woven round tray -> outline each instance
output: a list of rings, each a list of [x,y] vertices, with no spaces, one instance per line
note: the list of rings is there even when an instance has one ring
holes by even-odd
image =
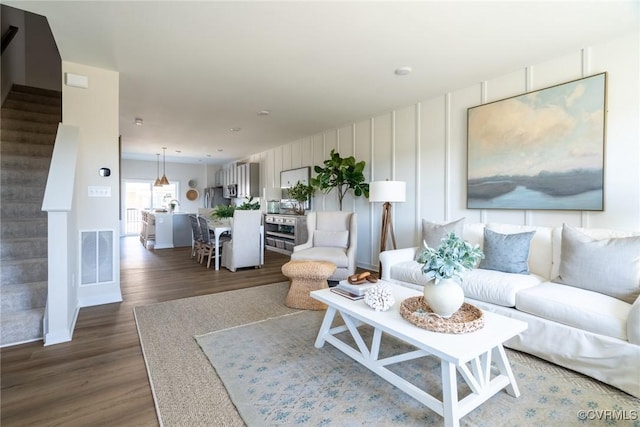
[[[432,331],[437,332],[457,334],[471,332],[480,329],[484,326],[484,319],[483,312],[476,307],[465,302],[458,311],[448,318],[444,318],[433,312],[422,295],[405,299],[400,306],[400,313],[403,318],[417,326]]]

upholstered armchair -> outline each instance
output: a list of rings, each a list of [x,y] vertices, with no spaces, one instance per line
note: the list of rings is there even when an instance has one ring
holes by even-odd
[[[307,212],[308,241],[293,248],[291,260],[313,260],[333,262],[337,267],[335,273],[327,280],[338,281],[343,280],[354,273],[356,268],[357,230],[357,215],[352,212],[330,211],[332,212]]]
[[[261,267],[263,263],[263,237],[261,225],[262,215],[261,211],[257,210],[238,210],[236,209],[233,216],[231,234],[231,240],[224,243],[222,247],[221,265],[234,273],[237,268],[248,267]]]

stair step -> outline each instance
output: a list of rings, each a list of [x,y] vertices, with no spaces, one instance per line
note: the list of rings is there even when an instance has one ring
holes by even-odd
[[[50,113],[36,112],[27,110],[23,110],[15,108],[10,108],[5,105],[1,111],[1,117],[3,121],[9,119],[30,121],[39,123],[54,124],[58,124],[61,120],[59,113]]]
[[[39,308],[16,312],[2,312],[0,315],[0,330],[3,332],[0,335],[0,347],[8,346],[41,339],[43,338],[43,328],[44,308]]]
[[[12,130],[25,131],[23,132],[46,134],[53,136],[55,141],[55,136],[57,132],[58,123],[39,123],[26,120],[16,119],[6,119],[2,118],[2,129],[11,131]]]
[[[48,168],[39,170],[30,171],[22,169],[11,168],[3,167],[0,176],[0,184],[5,185],[23,186],[24,185],[28,186],[33,185],[40,185],[45,186],[48,178]]]
[[[41,94],[31,93],[16,91],[11,91],[7,97],[7,100],[13,100],[18,101],[24,103],[30,103],[42,105],[55,106],[61,109],[62,101],[61,94],[58,96],[49,96]]]
[[[31,238],[48,236],[48,224],[47,217],[42,218],[33,218],[3,219],[0,228],[0,238],[4,243],[4,239],[21,238]]]
[[[20,111],[38,113],[55,115],[59,120],[57,121],[61,121],[61,105],[46,105],[18,100],[14,99],[6,99],[2,107],[5,108]]]
[[[46,258],[48,253],[48,240],[46,236],[45,237],[17,238],[4,238],[0,247],[0,260],[17,260],[35,257]]]
[[[37,185],[29,186],[25,185],[19,186],[11,186],[5,185],[0,187],[0,199],[3,205],[5,203],[11,203],[15,201],[19,202],[22,201],[38,201],[42,203],[45,190],[42,185]]]
[[[48,134],[5,129],[0,129],[0,139],[4,145],[5,142],[21,142],[33,144],[39,144],[52,146],[55,142],[56,133]]]
[[[47,300],[48,283],[43,281],[41,282],[26,283],[9,285],[3,285],[0,289],[0,311],[5,312],[36,309],[45,307]]]
[[[17,84],[13,84],[11,90],[12,92],[17,94],[20,93],[36,95],[58,99],[62,99],[62,94],[61,90],[55,90]]]
[[[48,279],[48,275],[47,258],[29,258],[31,259],[15,260],[2,260],[2,271],[0,272],[1,282],[0,280],[1,286],[24,283],[47,281]]]
[[[51,158],[12,154],[5,154],[3,151],[0,164],[2,168],[25,169],[33,169],[35,170],[44,169],[48,170],[51,162]]]
[[[42,211],[42,200],[37,201],[14,201],[10,203],[3,203],[0,209],[0,214],[2,217],[3,221],[10,219],[31,218],[47,218],[47,212]]]
[[[0,147],[0,151],[3,156],[8,155],[28,155],[34,157],[44,157],[51,159],[53,151],[53,144],[44,144],[30,143],[25,141],[21,142],[8,141],[2,140]]]

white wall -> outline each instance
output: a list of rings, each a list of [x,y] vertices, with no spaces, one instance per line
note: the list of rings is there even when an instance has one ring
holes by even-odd
[[[399,248],[419,245],[420,220],[446,221],[465,217],[467,222],[502,222],[537,225],[559,225],[566,223],[577,226],[640,230],[640,135],[639,38],[637,34],[602,44],[590,46],[562,57],[519,70],[408,106],[313,135],[252,156],[249,160],[261,163],[261,186],[267,195],[279,186],[279,171],[297,167],[320,165],[334,147],[343,157],[355,154],[356,160],[366,160],[366,180],[396,179],[407,182],[407,202],[394,205],[394,224]],[[607,130],[605,152],[605,210],[601,212],[561,211],[488,210],[466,210],[466,115],[469,107],[561,83],[604,71],[608,72]],[[346,197],[344,210],[354,210],[358,213],[359,239],[357,262],[362,267],[377,268],[381,209],[380,203],[371,204],[363,198]],[[337,210],[337,197],[333,194],[315,196],[313,210]]]
[[[80,144],[75,186],[76,220],[78,234],[74,237],[79,240],[79,231],[100,230],[112,230],[114,235],[113,249],[114,253],[114,281],[92,285],[80,285],[78,291],[79,306],[84,306],[108,303],[122,300],[120,288],[120,262],[119,231],[119,140],[119,74],[116,72],[64,61],[62,62],[62,71],[87,76],[89,81],[88,89],[63,86],[63,124],[78,127]],[[88,186],[110,187],[111,197],[88,197]],[[111,168],[111,176],[103,177],[98,174],[101,167]],[[77,264],[76,274],[80,275],[80,260],[76,260]]]

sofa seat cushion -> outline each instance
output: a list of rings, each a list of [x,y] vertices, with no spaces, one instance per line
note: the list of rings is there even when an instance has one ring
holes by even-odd
[[[540,317],[580,329],[620,339],[627,341],[627,331],[626,327],[631,305],[615,298],[595,292],[556,283],[547,282],[540,285],[518,292],[516,299],[516,309]]]
[[[390,267],[390,278],[398,281],[412,283],[412,284],[423,285],[430,281],[421,271],[423,264],[413,260],[396,263]]]
[[[327,261],[334,263],[337,268],[348,268],[349,262],[345,249],[333,247],[312,247],[314,248],[305,249],[291,254],[291,260],[304,260]]]
[[[522,290],[537,286],[546,281],[542,277],[534,274],[526,275],[501,272],[492,270],[474,269],[463,274],[462,286],[466,297],[506,307],[514,307],[516,304],[516,294]]]

